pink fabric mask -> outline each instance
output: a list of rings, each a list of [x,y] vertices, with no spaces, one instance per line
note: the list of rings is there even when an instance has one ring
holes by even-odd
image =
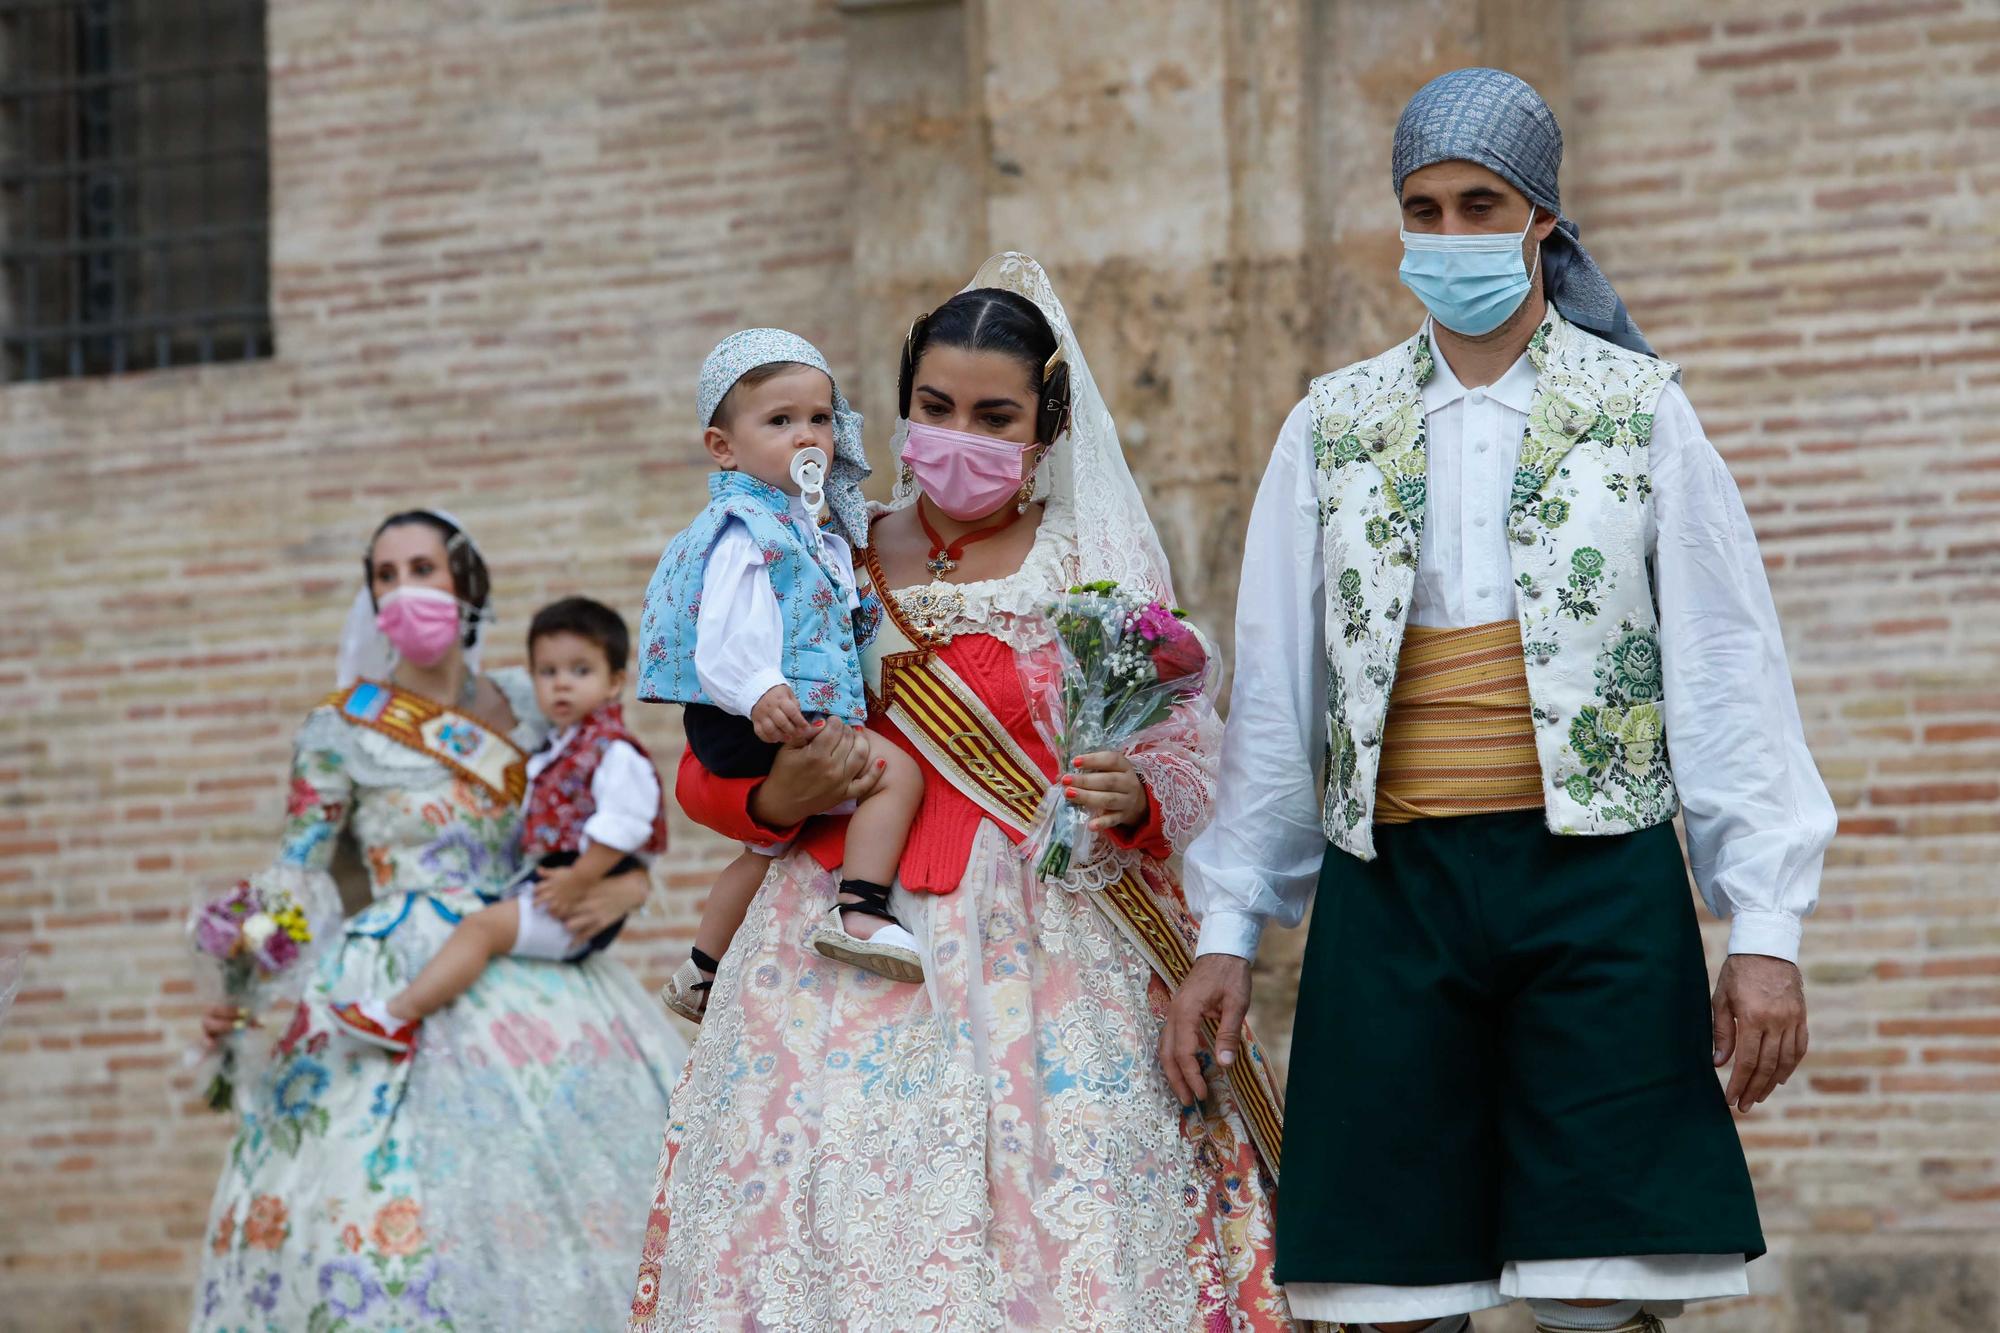
[[[901,461],[909,466],[924,494],[944,513],[959,521],[970,521],[992,514],[1022,487],[1022,456],[1033,444],[1026,445],[909,421]]]
[[[441,589],[419,586],[406,586],[393,591],[380,601],[375,624],[402,658],[419,667],[430,667],[443,659],[459,636],[461,623],[458,599]]]

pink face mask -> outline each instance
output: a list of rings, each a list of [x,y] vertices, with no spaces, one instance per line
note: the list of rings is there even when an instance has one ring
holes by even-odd
[[[994,513],[1022,487],[1022,457],[1028,449],[1035,447],[910,421],[901,461],[909,466],[924,494],[943,512],[958,521],[971,521]]]
[[[418,667],[430,667],[443,659],[459,636],[461,625],[459,602],[453,595],[439,589],[420,586],[406,586],[393,591],[380,601],[375,625],[403,658]]]

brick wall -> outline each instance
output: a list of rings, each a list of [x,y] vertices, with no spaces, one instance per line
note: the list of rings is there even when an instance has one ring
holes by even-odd
[[[281,0],[269,7],[277,357],[264,363],[0,391],[0,454],[7,475],[0,546],[0,941],[29,941],[26,981],[0,1045],[0,1328],[175,1327],[185,1322],[195,1248],[227,1126],[197,1107],[181,1057],[194,1029],[193,965],[177,924],[193,892],[227,882],[270,855],[292,728],[331,683],[333,644],[373,522],[410,502],[444,504],[463,517],[490,557],[502,615],[492,659],[518,662],[528,614],[550,596],[586,590],[637,616],[639,594],[666,537],[691,514],[704,472],[692,427],[694,370],[714,339],[747,323],[785,323],[820,341],[838,366],[850,365],[842,27],[832,11],[797,3],[402,3],[398,0]],[[678,824],[663,909],[620,950],[655,979],[686,936],[720,845]],[[670,710],[640,709],[634,721],[670,755]]]
[[[1999,200],[2000,4],[1968,3],[1572,5],[1570,205],[1652,339],[1686,366],[1686,387],[1741,486],[1770,567],[1812,748],[1843,815],[1819,913],[1804,942],[1814,1045],[1804,1073],[1744,1123],[1767,1229],[1786,1261],[1753,1268],[1768,1295],[1734,1327],[1966,1329],[2000,1327],[2000,888],[1992,869],[2000,850],[2000,426],[2000,241],[1991,220]]]
[[[980,4],[789,0],[451,0],[274,0],[270,15],[277,359],[256,365],[1,390],[0,943],[29,946],[26,987],[0,1039],[0,1328],[179,1326],[224,1125],[197,1109],[181,1058],[196,1008],[177,920],[190,894],[255,866],[277,828],[290,729],[323,688],[365,530],[390,507],[441,502],[464,516],[496,568],[504,662],[534,605],[569,590],[607,596],[630,614],[663,538],[692,510],[701,471],[688,425],[693,367],[716,336],[750,322],[786,323],[822,343],[886,441],[889,356],[906,320],[1002,244],[1041,253],[1070,303],[1196,610],[1226,624],[1242,521],[1276,425],[1307,375],[1379,348],[1420,314],[1397,284],[1386,136],[1400,102],[1431,72],[1478,60],[1522,69],[1550,94],[1569,131],[1568,206],[1651,336],[1686,366],[1689,393],[1741,483],[1765,544],[1813,745],[1844,816],[1807,952],[1816,1044],[1807,1072],[1743,1125],[1777,1257],[1753,1268],[1754,1300],[1690,1322],[1715,1329],[1989,1329],[2000,1324],[2000,892],[1988,867],[2000,852],[2000,537],[2000,244],[1992,223],[2000,11],[1994,0],[1868,5],[1672,0],[1645,6],[1493,0],[1168,0],[1098,8],[1085,35],[1057,0]],[[678,822],[655,913],[619,947],[654,980],[679,950],[724,846]],[[1280,1038],[1297,939],[1274,936],[1262,1008]],[[671,755],[671,719],[642,708],[637,721]]]

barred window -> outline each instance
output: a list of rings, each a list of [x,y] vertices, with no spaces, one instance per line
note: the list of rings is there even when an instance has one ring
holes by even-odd
[[[267,98],[263,0],[0,0],[0,327],[7,380],[34,380],[266,357],[274,347],[269,301]]]

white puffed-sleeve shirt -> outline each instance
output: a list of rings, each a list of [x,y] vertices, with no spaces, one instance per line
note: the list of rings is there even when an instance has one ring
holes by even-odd
[[[783,613],[761,550],[746,524],[734,520],[724,526],[705,563],[700,605],[697,612],[696,675],[703,692],[723,711],[747,718],[758,700],[769,690],[786,682],[781,670],[785,635]],[[792,498],[793,515],[821,544],[824,565],[843,586],[850,612],[860,607],[850,546],[841,535],[817,527],[797,497]]]
[[[1806,746],[1776,613],[1756,541],[1738,491],[1678,384],[1668,384],[1657,407],[1650,448],[1652,528],[1647,535],[1659,605],[1669,758],[1682,802],[1693,878],[1710,909],[1732,921],[1729,951],[1797,960],[1803,919],[1816,905],[1823,856],[1838,819]],[[1286,419],[1253,507],[1244,555],[1235,630],[1236,665],[1214,821],[1187,852],[1185,883],[1190,905],[1203,924],[1199,952],[1253,956],[1265,921],[1300,922],[1328,847],[1320,820],[1320,775],[1327,750],[1322,531],[1318,517],[1309,403],[1301,401]],[[1517,460],[1539,372],[1525,355],[1491,387],[1466,389],[1441,354],[1421,396],[1428,437],[1428,499],[1410,620],[1426,626],[1467,627],[1516,616],[1506,521]]]

